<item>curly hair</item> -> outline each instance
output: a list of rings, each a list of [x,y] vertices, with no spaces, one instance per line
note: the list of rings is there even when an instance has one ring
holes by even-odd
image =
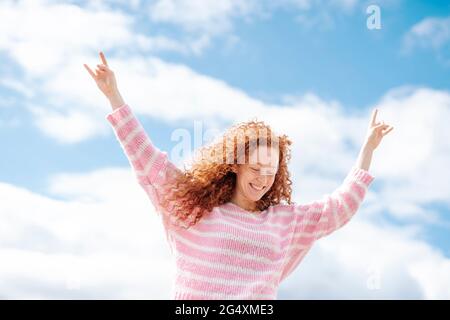
[[[279,204],[283,200],[291,205],[291,185],[290,174],[288,170],[288,163],[291,157],[290,150],[291,140],[285,135],[277,136],[265,122],[254,119],[249,121],[237,124],[227,129],[223,135],[211,143],[200,147],[190,169],[181,170],[177,171],[170,184],[167,184],[167,189],[161,195],[161,206],[177,219],[183,227],[188,228],[196,223],[206,214],[214,208],[230,201],[236,184],[236,175],[235,171],[238,165],[249,158],[251,147],[258,147],[264,142],[266,146],[275,147],[279,150],[279,164],[272,187],[256,202],[256,209],[264,210],[273,205]],[[242,157],[244,152],[245,156],[244,161]]]

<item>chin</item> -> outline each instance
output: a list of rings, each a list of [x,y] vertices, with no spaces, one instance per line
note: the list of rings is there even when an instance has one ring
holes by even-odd
[[[260,197],[250,196],[252,195],[247,195],[247,199],[251,200],[252,201],[259,201],[263,196],[262,194]]]

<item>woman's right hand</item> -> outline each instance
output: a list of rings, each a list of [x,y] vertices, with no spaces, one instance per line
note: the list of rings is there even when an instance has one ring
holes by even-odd
[[[97,68],[94,73],[85,63],[84,66],[87,70],[96,83],[98,87],[105,95],[109,99],[117,95],[118,91],[117,84],[114,73],[109,67],[102,51],[99,54],[103,64],[97,64]]]

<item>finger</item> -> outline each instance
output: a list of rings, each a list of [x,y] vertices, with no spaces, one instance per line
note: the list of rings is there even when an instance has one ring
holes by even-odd
[[[374,129],[378,129],[387,127],[389,125],[382,123],[378,124],[374,127]]]
[[[103,63],[103,64],[107,66],[108,64],[106,59],[103,53],[104,52],[100,52],[100,57]]]
[[[108,67],[102,64],[98,64],[97,66],[100,70],[105,71],[107,71],[108,68],[106,68]]]
[[[383,132],[382,135],[385,136],[386,135],[394,129],[394,127],[390,127],[387,131]]]
[[[84,66],[87,70],[89,73],[94,79],[95,81],[96,76],[92,70],[85,64],[84,65]]]
[[[371,125],[374,126],[376,125],[376,118],[378,110],[376,107],[372,113],[371,121]]]

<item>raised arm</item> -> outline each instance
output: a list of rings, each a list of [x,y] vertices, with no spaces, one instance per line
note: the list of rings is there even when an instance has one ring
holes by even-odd
[[[281,279],[286,278],[296,267],[311,247],[314,241],[325,236],[342,227],[352,218],[359,208],[367,193],[368,189],[374,178],[368,171],[370,166],[373,153],[380,143],[383,137],[388,133],[393,130],[393,127],[384,123],[384,121],[380,123],[376,121],[377,109],[372,112],[371,120],[368,127],[367,134],[356,161],[341,184],[332,193],[325,195],[320,199],[306,204],[295,205],[290,206],[294,213],[295,225],[292,238],[289,244]]]
[[[300,243],[309,243],[327,235],[340,228],[348,222],[357,211],[361,204],[374,177],[366,170],[353,166],[348,173],[341,185],[331,193],[323,196],[321,199],[305,204],[301,204],[295,207],[297,221],[295,235]]]
[[[169,162],[167,152],[161,150],[155,146],[138,119],[134,114],[128,104],[124,104],[107,115],[106,118],[113,128],[117,139],[119,142],[132,167],[138,182],[143,185],[158,183],[162,182],[163,175]]]
[[[106,117],[114,130],[117,139],[131,165],[136,178],[139,183],[147,193],[155,207],[158,213],[163,213],[164,223],[167,228],[168,224],[169,212],[160,206],[160,198],[162,193],[168,190],[166,187],[171,185],[171,179],[181,172],[168,158],[167,152],[162,151],[155,146],[138,119],[133,112],[129,105],[125,103],[120,94],[117,85],[114,73],[109,67],[104,54],[100,51],[100,57],[103,63],[97,65],[98,69],[94,72],[85,64],[84,65],[87,70],[96,83],[98,87],[108,99],[112,107],[112,111]]]
[[[329,234],[345,225],[357,211],[363,200],[374,177],[366,170],[353,166],[348,173],[341,185],[337,188],[332,193],[325,195],[320,199],[306,204],[296,204],[290,205],[294,213],[293,218],[295,222],[292,237],[290,240],[282,273],[281,280],[285,279],[296,267],[300,262],[316,240]]]
[[[97,65],[95,72],[84,63],[84,66],[96,83],[98,87],[110,102],[112,110],[106,117],[114,129],[116,136],[128,159],[140,184],[146,185],[154,183],[159,177],[161,183],[167,165],[174,170],[175,166],[168,161],[167,153],[160,150],[156,147],[146,133],[140,122],[133,113],[129,105],[125,103],[118,89],[116,78],[114,73],[109,66],[104,54],[100,51],[99,55],[102,63]]]
[[[299,212],[297,216],[299,220],[297,231],[300,237],[304,234],[315,240],[331,233],[346,224],[356,212],[364,198],[368,188],[374,178],[368,171],[374,151],[378,146],[384,136],[394,129],[393,127],[382,122],[377,122],[376,118],[378,110],[374,109],[369,124],[366,137],[362,146],[355,164],[347,175],[342,184],[332,193],[323,197],[322,199],[305,205],[301,205],[296,208]]]

